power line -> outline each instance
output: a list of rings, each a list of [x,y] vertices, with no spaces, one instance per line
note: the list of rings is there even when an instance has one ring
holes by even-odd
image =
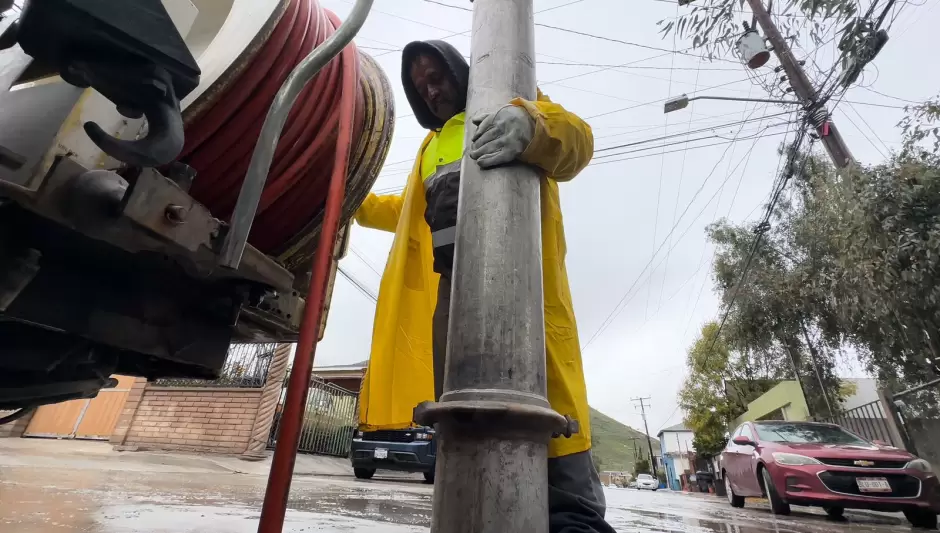
[[[666,143],[663,139],[660,155],[661,164],[658,184],[656,208],[654,218],[654,231],[652,241],[652,245],[655,251],[656,241],[658,234],[659,213],[661,202],[662,184],[665,165],[665,153]],[[647,297],[645,311],[648,315],[649,303],[652,287],[652,277],[653,271],[651,270],[649,275]],[[667,136],[669,115],[664,113],[663,137]],[[670,69],[669,83],[666,94],[672,95],[672,84],[674,71]],[[671,61],[671,67],[675,62],[676,38],[674,33]],[[677,2],[676,9],[677,15],[679,6]]]
[[[678,137],[690,135],[727,127],[731,127],[764,120],[767,118],[772,118],[791,114],[791,111],[783,112],[751,119],[742,119],[718,125],[706,127],[700,129],[688,131],[627,143],[596,149],[594,154],[611,150],[625,148],[656,141]]]
[[[581,36],[635,47],[655,51],[665,52],[671,54],[684,55],[700,59],[704,59],[699,55],[690,53],[684,50],[672,50],[664,48],[641,44],[623,40],[570,29],[536,22],[536,26]],[[716,58],[715,60],[738,64],[738,61],[721,58]]]
[[[746,171],[747,165],[759,139],[758,137],[751,146],[745,155],[734,168],[730,170],[718,188],[704,205],[700,211],[688,226],[670,246],[667,252],[667,254],[679,244],[711,204],[721,193],[728,182],[738,170],[742,163],[746,165],[742,173],[742,179]],[[682,285],[684,287],[701,269],[704,262],[704,248],[699,267]],[[666,261],[663,259],[651,269],[654,271]],[[649,316],[638,329],[638,331],[642,329],[651,318]],[[654,313],[653,318],[658,314],[662,307],[661,304]],[[721,207],[716,205],[716,213],[713,217],[713,224],[717,217],[718,207]],[[669,298],[670,301],[675,298],[679,291]],[[632,301],[633,296],[625,302],[625,305]],[[729,166],[731,161],[729,157]]]
[[[343,276],[348,281],[362,294],[374,303],[377,303],[377,295],[366,286],[347,272],[340,266],[337,268],[337,272]]]
[[[687,149],[683,151],[682,161],[680,167],[679,182],[677,188],[676,198],[674,204],[672,219],[674,224],[677,212],[683,184],[685,167],[688,153]],[[672,247],[671,245],[667,252],[666,261],[662,281],[659,301],[660,301],[657,312],[662,305],[663,292],[668,274],[669,259],[671,254]],[[694,110],[690,110],[688,122],[686,126],[686,131],[689,131],[694,117]],[[698,84],[701,71],[697,69],[693,92],[698,89]],[[683,148],[687,148],[688,144],[687,142]],[[700,70],[701,63],[698,64]]]
[[[848,106],[859,118],[872,134],[878,140],[888,153],[892,152],[885,142],[857,109],[850,103],[846,102]],[[870,144],[881,154],[883,158],[888,158],[885,154],[881,152],[861,129],[853,122],[852,122],[863,135]],[[845,118],[848,118],[847,113]]]
[[[354,246],[350,244],[350,251],[358,258],[371,270],[378,276],[381,278],[383,276],[366,257]]]
[[[730,140],[726,139],[720,142],[695,146],[686,149],[691,150],[723,145],[732,143],[736,140],[740,141],[753,139],[758,137],[782,135],[784,131],[766,135],[762,132],[752,136]],[[597,166],[614,163],[655,156],[660,154],[653,153],[631,157],[626,157],[618,159],[611,159],[589,164],[589,166]],[[789,124],[793,123],[788,121],[771,125],[764,128],[765,131],[770,128]],[[638,153],[649,149],[647,148],[614,155],[621,155]],[[667,153],[678,153],[685,149],[680,149],[666,152]],[[713,137],[699,138],[698,140],[710,138],[722,138],[718,136],[711,136]]]
[[[732,291],[730,298],[706,355],[706,359],[714,347],[726,322],[741,287],[745,281],[751,264],[762,239],[767,230],[775,206],[782,192],[793,175],[795,160],[799,155],[805,134],[806,124],[804,123],[799,129],[791,147],[788,149],[787,162],[784,172],[780,177],[779,184],[775,188],[770,203],[768,203],[763,221],[756,228],[756,236],[746,259],[740,276]],[[801,167],[801,173],[805,165],[807,157],[803,159]],[[812,145],[811,138],[810,149]]]
[[[650,259],[611,312],[585,344],[581,347],[582,353],[610,326],[623,309],[624,304],[639,281],[650,267],[662,248],[675,231],[684,217],[715,172],[727,153],[730,147],[730,143],[700,186],[682,212],[660,245],[654,252]]]
[[[638,104],[628,107],[614,110],[589,116],[584,118],[587,120],[609,115],[634,109],[639,107],[659,104],[665,102],[669,98],[663,98]],[[711,86],[688,93],[689,96],[705,91],[724,87],[738,83],[749,81],[749,79],[742,79]],[[566,81],[567,79],[558,81]]]

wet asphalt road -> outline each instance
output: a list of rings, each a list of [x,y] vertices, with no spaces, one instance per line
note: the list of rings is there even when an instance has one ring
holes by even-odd
[[[175,473],[108,471],[46,467],[0,466],[0,533],[255,533],[265,481],[262,476],[222,473]],[[608,489],[608,519],[618,532],[748,533],[769,532],[820,533],[892,533],[912,530],[894,515],[850,514],[844,523],[831,522],[820,512],[795,508],[792,516],[778,520],[759,504],[743,510],[732,510],[722,499],[665,492],[642,492],[626,489]],[[362,482],[347,478],[327,478],[297,477],[294,483],[284,532],[390,533],[427,532],[430,519],[431,487],[415,482],[384,480]]]

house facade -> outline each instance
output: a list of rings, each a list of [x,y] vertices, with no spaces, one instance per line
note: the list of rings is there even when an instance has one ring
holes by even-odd
[[[670,490],[683,490],[682,476],[693,472],[694,464],[694,433],[682,423],[662,430],[656,435],[659,440],[663,467],[666,475],[666,484]]]

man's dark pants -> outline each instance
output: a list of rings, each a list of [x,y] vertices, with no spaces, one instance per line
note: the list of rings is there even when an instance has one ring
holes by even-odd
[[[613,528],[605,522],[606,501],[603,489],[589,451],[582,452],[548,460],[550,533],[614,533]],[[433,358],[435,394],[435,400],[439,400],[443,392],[451,286],[451,280],[443,274],[440,279],[436,309],[433,318]]]

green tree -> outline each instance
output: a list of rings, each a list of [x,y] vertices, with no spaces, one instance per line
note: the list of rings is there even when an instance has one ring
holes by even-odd
[[[912,148],[879,165],[837,173],[826,160],[814,156],[809,171],[796,182],[803,204],[793,231],[797,235],[815,235],[818,251],[808,292],[815,297],[807,303],[807,312],[814,314],[822,335],[832,344],[839,340],[856,348],[869,368],[885,382],[912,385],[937,376],[936,364],[940,359],[940,224],[940,158],[935,154]]]
[[[640,474],[647,474],[651,473],[649,459],[637,459],[635,466],[634,477],[636,477]]]
[[[936,154],[913,147],[876,166],[835,170],[827,159],[816,154],[803,154],[799,172],[793,176],[791,196],[776,206],[762,240],[750,262],[745,283],[740,283],[754,240],[753,228],[721,221],[709,228],[709,237],[717,246],[715,266],[716,286],[726,308],[735,300],[721,335],[733,350],[745,350],[758,366],[779,377],[799,377],[812,413],[819,417],[840,409],[840,401],[851,391],[842,386],[833,368],[846,347],[859,354],[864,364],[886,384],[898,387],[918,384],[936,376],[940,353],[940,160]]]
[[[935,154],[940,153],[940,94],[932,99],[919,104],[908,105],[905,109],[905,116],[898,124],[902,129],[904,150],[906,154],[916,154],[923,146],[923,141],[930,141],[931,152]]]
[[[741,22],[744,17],[745,0],[695,0],[686,6],[681,7],[677,18],[660,21],[661,32],[666,36],[673,34],[683,38],[692,38],[694,48],[704,48],[709,55],[725,54],[734,45],[737,38],[742,32]],[[775,22],[783,35],[795,37],[805,35],[816,44],[822,44],[833,31],[840,28],[843,38],[839,45],[851,45],[857,23],[857,3],[852,0],[790,0],[775,5],[771,3],[771,11],[775,16]]]
[[[765,369],[758,368],[747,350],[734,351],[725,329],[719,334],[719,323],[711,322],[703,326],[700,336],[688,351],[687,359],[688,375],[679,394],[679,404],[686,414],[685,423],[694,433],[693,445],[700,456],[707,458],[719,454],[726,443],[726,434],[732,421],[746,411],[748,403],[765,392],[775,382]]]

